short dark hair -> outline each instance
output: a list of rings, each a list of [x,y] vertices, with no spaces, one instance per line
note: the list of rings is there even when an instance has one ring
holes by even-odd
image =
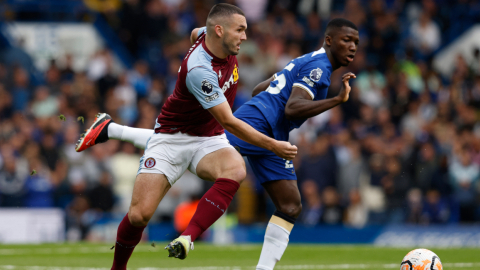
[[[353,29],[357,31],[359,31],[358,30],[355,24],[352,22],[346,19],[342,18],[334,18],[336,19],[332,19],[328,24],[326,28],[326,34],[328,35],[330,31],[337,30],[345,26]]]
[[[207,20],[218,16],[230,16],[236,14],[237,14],[241,15],[245,17],[245,15],[243,11],[238,7],[233,5],[224,3],[220,3],[213,6],[208,15]]]

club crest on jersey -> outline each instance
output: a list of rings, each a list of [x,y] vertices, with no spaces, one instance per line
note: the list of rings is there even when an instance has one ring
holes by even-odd
[[[154,158],[150,158],[146,159],[144,164],[146,168],[151,168],[155,166],[156,162]]]
[[[319,81],[321,77],[323,72],[320,68],[315,68],[317,69],[313,69],[310,73],[310,76],[309,76],[312,81],[317,82]]]
[[[206,94],[210,94],[213,90],[213,86],[209,81],[205,79],[205,80],[202,81],[201,86],[202,91]]]

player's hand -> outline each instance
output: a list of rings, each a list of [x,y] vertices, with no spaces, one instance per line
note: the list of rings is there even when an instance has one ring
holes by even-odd
[[[341,102],[345,102],[349,99],[349,95],[351,90],[351,86],[349,84],[349,80],[352,78],[356,78],[356,75],[351,72],[348,72],[342,76],[342,80],[343,84],[338,96],[340,98]]]
[[[297,153],[297,148],[295,145],[291,145],[290,142],[282,141],[276,141],[275,143],[272,151],[278,156],[282,158],[287,160],[291,160],[294,159]]]

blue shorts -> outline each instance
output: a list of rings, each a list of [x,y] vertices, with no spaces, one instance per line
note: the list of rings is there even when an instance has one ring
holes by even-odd
[[[256,177],[260,182],[262,184],[269,181],[282,180],[297,180],[292,161],[288,161],[277,156],[271,151],[250,144],[238,138],[227,131],[225,131],[227,138],[232,146],[244,156],[248,158],[249,163]],[[259,109],[253,106],[247,105],[242,105],[234,114],[236,117],[252,126],[258,131],[270,137],[273,137],[272,128]]]

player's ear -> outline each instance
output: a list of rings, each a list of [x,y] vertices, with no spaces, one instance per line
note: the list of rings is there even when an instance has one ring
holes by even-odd
[[[325,42],[328,47],[330,47],[332,42],[332,37],[330,35],[326,35],[325,38]]]
[[[222,37],[224,33],[224,29],[223,26],[219,25],[215,25],[215,31],[218,37]]]

